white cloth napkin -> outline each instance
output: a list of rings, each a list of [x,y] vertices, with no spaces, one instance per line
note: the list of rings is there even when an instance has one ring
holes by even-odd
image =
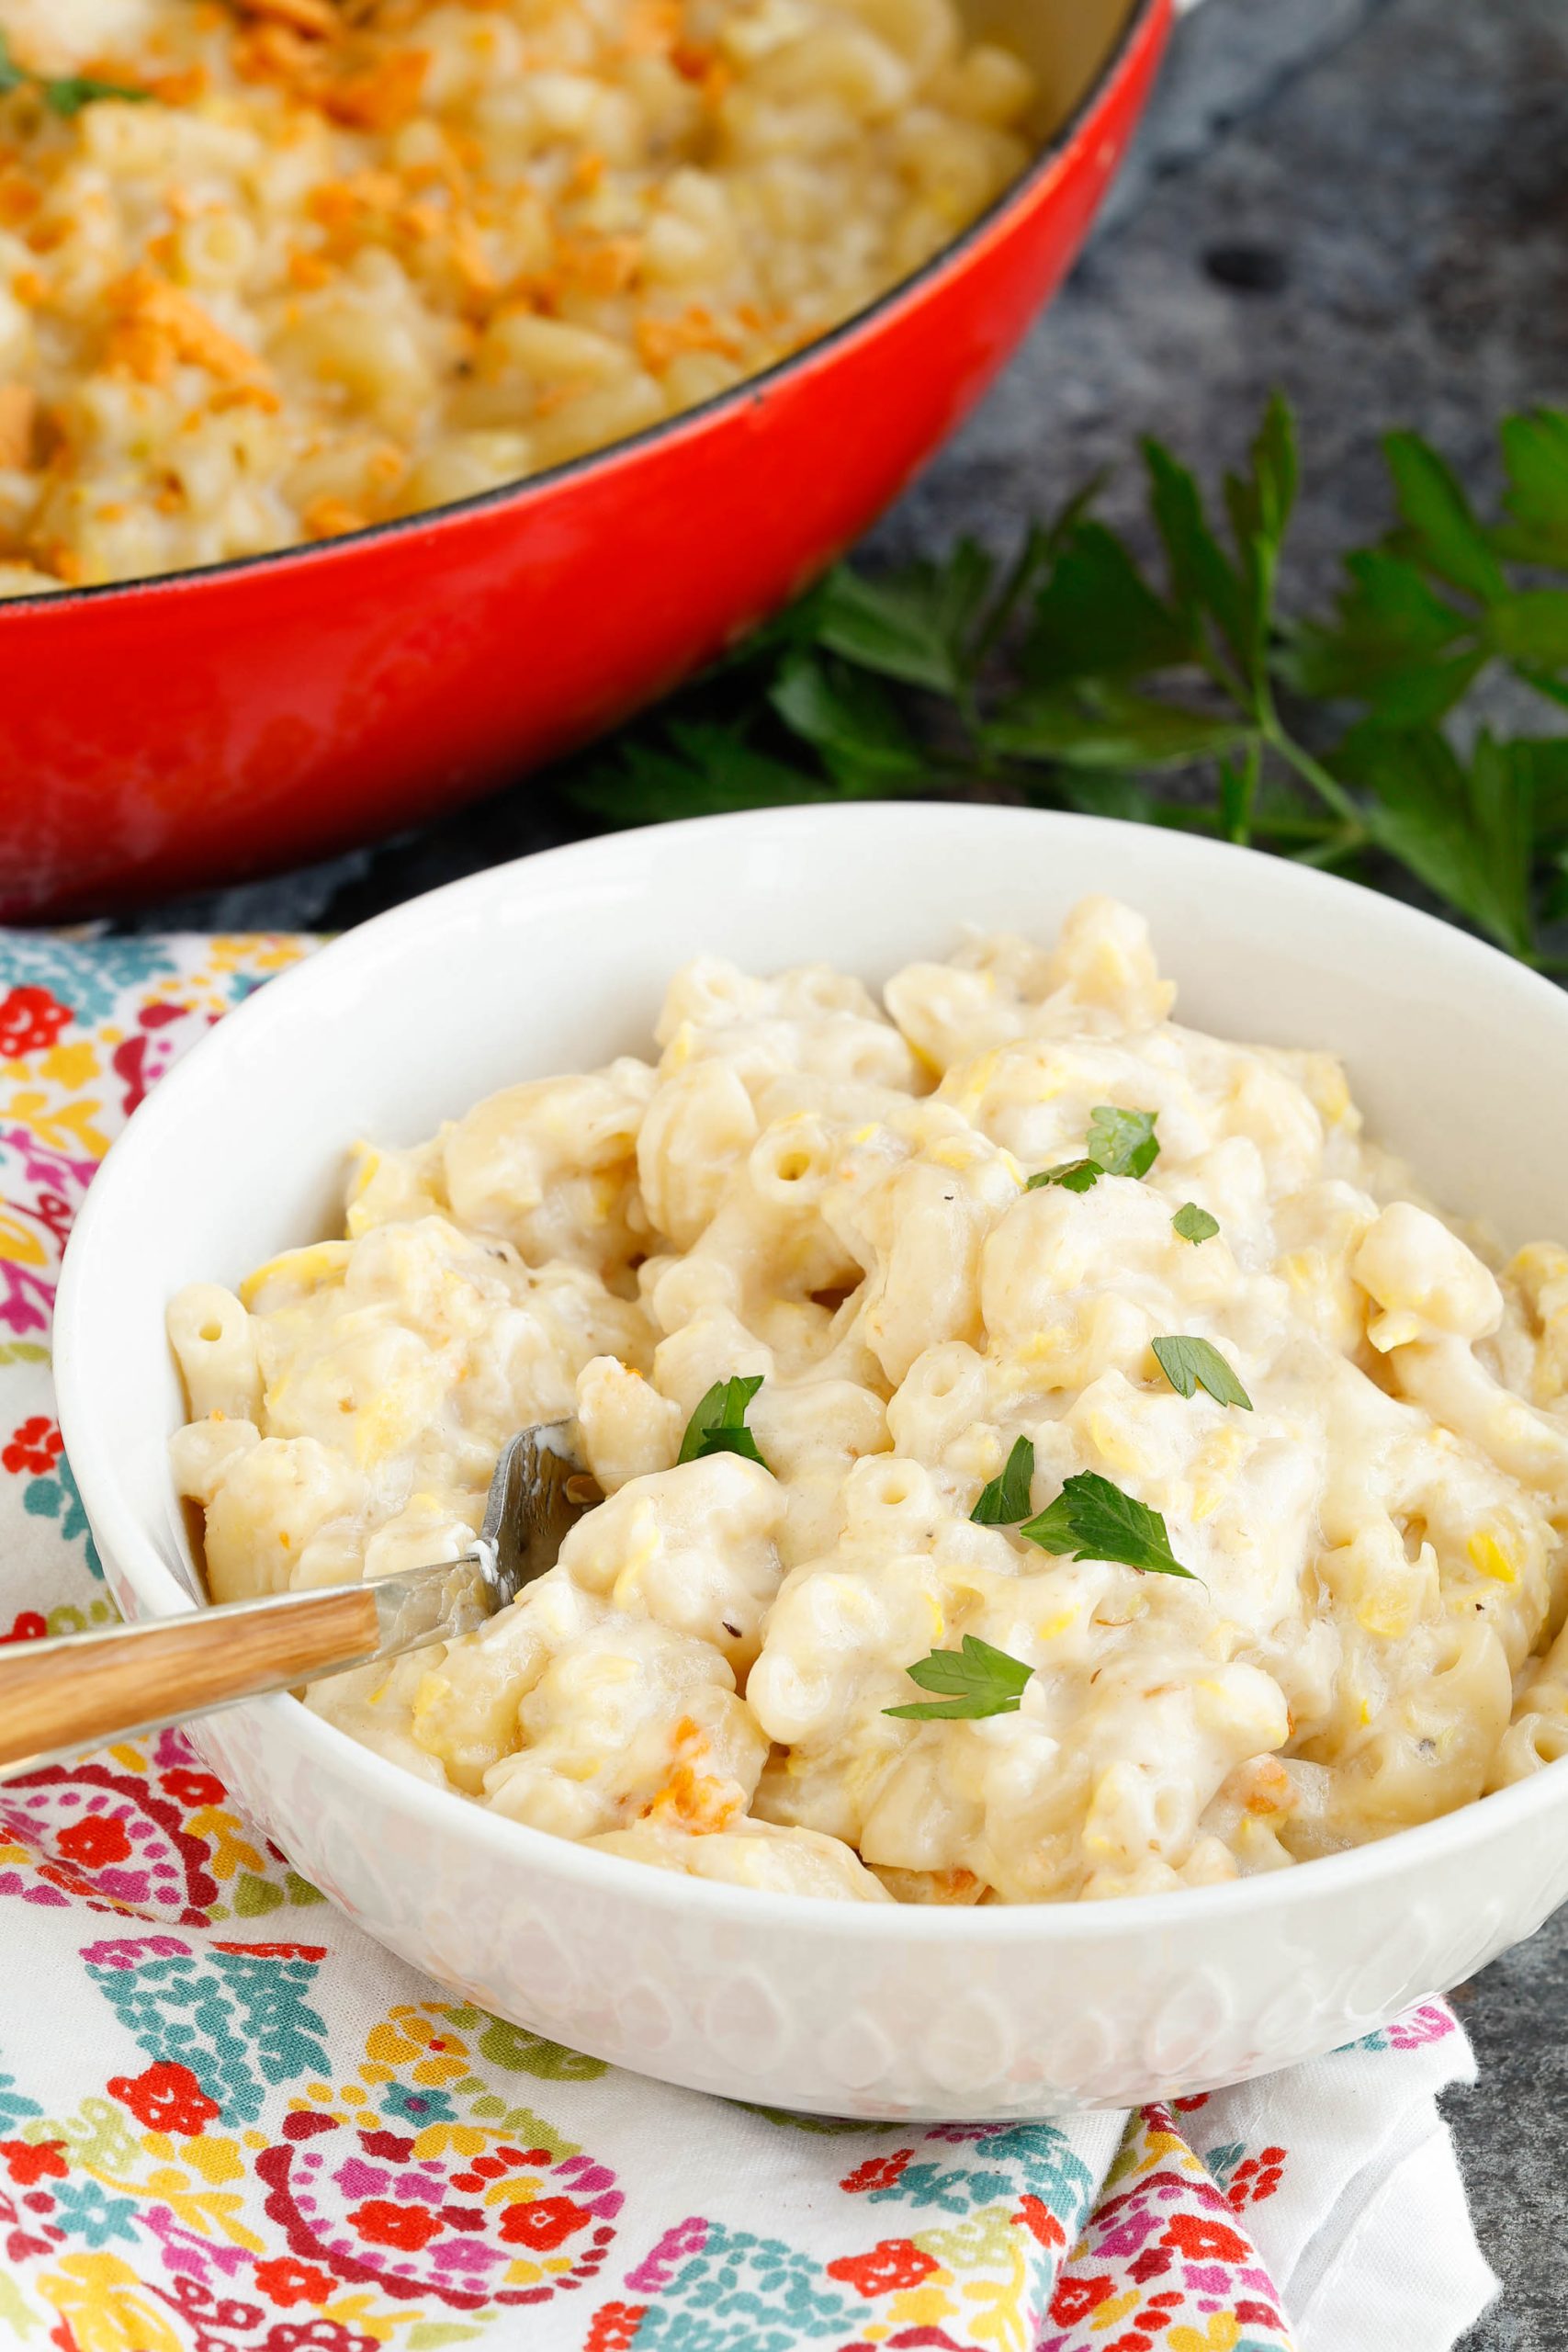
[[[1474,2078],[1469,2045],[1440,2002],[1310,2067],[1170,2108],[1044,2124],[864,2127],[761,2112],[645,2082],[472,2009],[374,1946],[257,1836],[181,1736],[167,1733],[0,1790],[0,2340],[74,2352],[422,2352],[470,2342],[485,2352],[1447,2352],[1497,2290],[1474,2241],[1438,2092]],[[0,934],[0,1640],[71,1631],[112,1614],[53,1419],[48,1323],[63,1236],[99,1157],[151,1083],[226,1006],[310,944],[273,938],[78,942]]]

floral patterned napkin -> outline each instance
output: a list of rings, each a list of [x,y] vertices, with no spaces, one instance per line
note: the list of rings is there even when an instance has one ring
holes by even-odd
[[[0,2341],[77,2352],[412,2352],[468,2343],[497,2352],[1446,2352],[1497,2289],[1474,2243],[1438,2091],[1474,2077],[1468,2045],[1440,2002],[1318,2064],[1224,2094],[1060,2124],[864,2127],[742,2108],[646,2082],[464,2005],[368,1941],[250,1827],[183,1737],[166,1733],[0,1789]],[[110,1139],[171,1061],[231,1004],[312,944],[283,937],[85,940],[15,933],[0,942],[0,1641],[22,1641],[106,1622],[112,1614],[54,1418],[48,1354],[51,1297],[70,1219]]]

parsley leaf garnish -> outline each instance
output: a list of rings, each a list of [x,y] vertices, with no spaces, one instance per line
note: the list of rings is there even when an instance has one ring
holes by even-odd
[[[768,1467],[745,1420],[747,1407],[762,1384],[762,1375],[737,1376],[714,1384],[702,1398],[690,1419],[679,1453],[678,1463],[684,1464],[723,1453],[734,1453]]]
[[[1107,1171],[1104,1166],[1095,1159],[1083,1157],[1038,1172],[1028,1178],[1025,1191],[1049,1186],[1059,1186],[1071,1192],[1081,1193],[1089,1191]]]
[[[1156,1134],[1156,1113],[1123,1110],[1111,1105],[1100,1105],[1093,1110],[1087,1139],[1090,1158],[1108,1174],[1143,1178],[1158,1156],[1160,1148]]]
[[[1015,1524],[1030,1516],[1031,1487],[1034,1465],[1033,1442],[1021,1434],[1015,1442],[1002,1472],[985,1485],[970,1513],[971,1521],[984,1525]]]
[[[70,120],[90,103],[111,99],[133,103],[147,102],[153,94],[146,89],[86,76],[41,78],[38,82],[45,105],[58,116]]]
[[[1103,1560],[1147,1572],[1199,1580],[1173,1556],[1163,1515],[1136,1500],[1098,1473],[1081,1473],[1068,1478],[1055,1501],[1021,1529],[1021,1535],[1062,1558]]]
[[[1177,1210],[1171,1220],[1174,1230],[1181,1238],[1195,1245],[1217,1235],[1221,1229],[1218,1221],[1196,1204],[1189,1202]]]
[[[1087,1193],[1106,1174],[1142,1178],[1158,1156],[1160,1148],[1155,1134],[1156,1114],[1139,1111],[1124,1111],[1110,1104],[1093,1109],[1088,1136],[1089,1154],[1033,1174],[1026,1181],[1025,1191],[1055,1185],[1077,1193]]]
[[[886,1715],[910,1720],[977,1719],[1016,1711],[1033,1669],[973,1634],[964,1635],[960,1650],[938,1650],[908,1667],[908,1678],[923,1690],[947,1694],[933,1702],[911,1702],[885,1709]]]
[[[1541,969],[1568,970],[1568,956],[1542,952],[1539,926],[1568,916],[1568,411],[1539,408],[1506,417],[1500,429],[1506,488],[1497,512],[1482,509],[1436,448],[1408,431],[1385,436],[1391,528],[1346,557],[1342,591],[1331,607],[1296,620],[1280,610],[1298,479],[1293,418],[1278,395],[1268,405],[1245,466],[1212,490],[1157,441],[1141,449],[1155,566],[1098,515],[1099,480],[1025,532],[1010,566],[962,540],[946,558],[880,574],[843,565],[664,707],[563,771],[562,788],[605,821],[626,824],[783,803],[973,793],[1161,825],[1258,846],[1384,887],[1418,886],[1447,910]],[[1513,708],[1493,692],[1501,673],[1551,708],[1549,719],[1507,738],[1476,726],[1476,707]]]
[[[1176,1334],[1152,1340],[1152,1350],[1174,1389],[1185,1398],[1190,1398],[1200,1385],[1220,1404],[1252,1410],[1251,1401],[1234,1370],[1215,1347],[1201,1338]]]
[[[141,103],[152,96],[149,90],[82,75],[51,77],[39,74],[19,65],[12,55],[4,29],[0,29],[0,96],[25,85],[34,88],[49,108],[62,119],[72,119],[88,105],[106,98]]]

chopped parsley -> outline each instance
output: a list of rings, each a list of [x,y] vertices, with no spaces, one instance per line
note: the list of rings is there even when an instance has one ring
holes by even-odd
[[[1103,1104],[1093,1111],[1087,1140],[1089,1156],[1109,1174],[1143,1178],[1158,1156],[1160,1148],[1156,1136],[1156,1113],[1126,1110]]]
[[[1032,1190],[1047,1186],[1058,1186],[1075,1193],[1084,1193],[1091,1189],[1106,1170],[1099,1161],[1089,1158],[1080,1158],[1038,1172],[1029,1178],[1025,1189]]]
[[[984,1525],[1011,1525],[1029,1517],[1031,1506],[1031,1487],[1034,1465],[1033,1442],[1021,1434],[1015,1442],[1003,1470],[984,1487],[970,1513],[971,1521]]]
[[[1190,1398],[1200,1385],[1220,1404],[1252,1411],[1251,1401],[1235,1373],[1219,1351],[1204,1339],[1182,1335],[1155,1338],[1150,1345],[1170,1384],[1183,1397]]]
[[[1062,1558],[1101,1560],[1145,1572],[1192,1578],[1192,1573],[1174,1558],[1163,1515],[1129,1496],[1099,1473],[1082,1473],[1067,1478],[1056,1500],[1020,1530],[1024,1537]]]
[[[51,77],[39,74],[19,65],[12,55],[5,31],[0,28],[0,96],[24,86],[34,88],[51,112],[65,119],[73,119],[88,105],[106,98],[141,103],[153,95],[146,89],[81,75]]]
[[[762,1384],[762,1375],[737,1376],[714,1384],[699,1402],[689,1421],[677,1460],[683,1464],[725,1453],[735,1453],[768,1468],[744,1418],[750,1403]]]
[[[906,1703],[882,1711],[891,1716],[910,1720],[977,1719],[1016,1711],[1033,1668],[976,1636],[966,1634],[959,1650],[936,1650],[908,1667],[908,1678],[923,1690],[944,1694],[933,1701]]]
[[[1142,1178],[1158,1157],[1160,1147],[1155,1134],[1156,1113],[1123,1110],[1102,1104],[1092,1111],[1087,1140],[1089,1149],[1087,1155],[1038,1172],[1027,1180],[1026,1190],[1055,1185],[1076,1193],[1087,1193],[1106,1174]]]
[[[1171,1221],[1175,1232],[1182,1238],[1195,1245],[1200,1244],[1220,1233],[1219,1224],[1210,1214],[1195,1204],[1189,1202],[1177,1210]]]

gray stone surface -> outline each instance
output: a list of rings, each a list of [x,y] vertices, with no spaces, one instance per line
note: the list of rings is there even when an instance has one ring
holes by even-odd
[[[1405,421],[1429,432],[1478,485],[1489,478],[1494,422],[1508,406],[1568,398],[1568,6],[1563,0],[1213,0],[1187,25],[1117,213],[984,409],[874,535],[889,557],[942,545],[962,528],[1000,543],[1095,467],[1122,461],[1111,496],[1125,520],[1136,511],[1136,480],[1125,458],[1137,433],[1154,429],[1210,467],[1238,455],[1269,387],[1281,382],[1299,406],[1307,459],[1295,581],[1313,598],[1332,585],[1338,549],[1377,528],[1383,515],[1378,431]],[[1568,1914],[1466,1990],[1463,2011],[1481,2061],[1481,2086],[1450,2104],[1480,2235],[1508,2294],[1470,2338],[1465,2352],[1568,2352],[1568,2180],[1561,2125],[1568,2083]],[[442,879],[557,838],[565,820],[537,785],[524,785],[466,818],[310,875],[157,912],[207,925],[342,923]]]
[[[882,527],[877,542],[900,552],[977,526],[1004,536],[1013,515],[1051,501],[1101,465],[1122,466],[1111,497],[1129,514],[1138,491],[1126,454],[1139,433],[1153,430],[1211,467],[1238,456],[1271,385],[1283,384],[1300,412],[1306,470],[1291,574],[1313,595],[1332,586],[1338,549],[1376,528],[1383,514],[1378,433],[1402,422],[1427,431],[1472,480],[1488,477],[1495,420],[1508,407],[1568,392],[1568,10],[1562,0],[1377,0],[1347,39],[1348,6],[1321,12],[1329,53],[1261,93],[1261,103],[1195,161],[1186,154],[1204,122],[1184,71],[1177,85],[1172,162],[1154,174],[1134,217],[1093,247],[987,404]],[[1295,13],[1294,0],[1212,0],[1184,31],[1222,59],[1228,36]],[[1249,292],[1223,277],[1238,247],[1269,259],[1278,289]]]
[[[1221,5],[1181,23],[1162,71],[1160,85],[1134,153],[1129,158],[1103,209],[1098,234],[1110,235],[1140,207],[1152,179],[1201,160],[1231,129],[1274,105],[1294,74],[1321,62],[1361,27],[1384,0],[1243,0],[1243,5]]]
[[[1475,2089],[1451,2095],[1447,2104],[1482,2248],[1504,2284],[1504,2296],[1464,2340],[1462,2352],[1563,2352],[1568,2344],[1568,2165],[1565,2161],[1563,2120],[1568,2106],[1568,1911],[1563,1911],[1533,1939],[1495,1962],[1455,1997],[1474,2049],[1481,2076]]]

